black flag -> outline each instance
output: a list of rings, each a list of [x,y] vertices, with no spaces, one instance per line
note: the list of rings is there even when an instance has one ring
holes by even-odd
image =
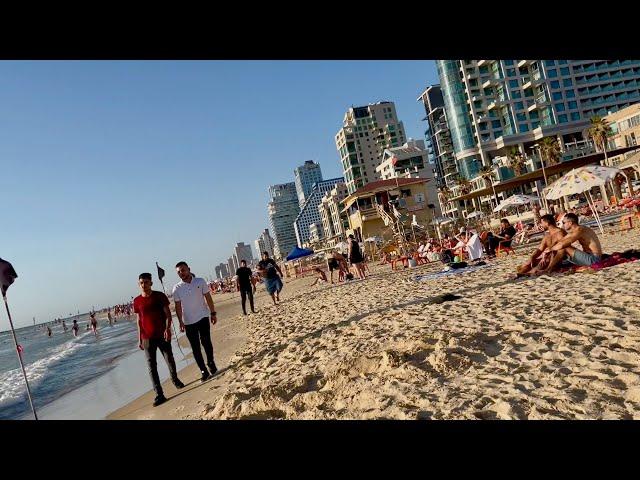
[[[165,275],[165,270],[160,267],[159,266],[157,262],[156,261],[157,270],[159,279],[161,282]]]
[[[0,258],[0,290],[3,296],[4,296],[9,287],[14,281],[18,276],[13,267],[10,263]]]

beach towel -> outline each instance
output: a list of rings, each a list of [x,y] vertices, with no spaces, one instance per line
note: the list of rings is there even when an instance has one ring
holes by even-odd
[[[465,268],[457,269],[452,269],[434,273],[414,276],[412,280],[418,282],[426,281],[440,278],[446,276],[456,275],[463,274],[485,268],[489,268],[493,265],[490,264],[481,265],[469,266]]]

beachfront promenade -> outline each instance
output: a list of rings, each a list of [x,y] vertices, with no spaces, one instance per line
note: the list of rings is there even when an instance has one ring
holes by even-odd
[[[213,330],[214,346],[220,354],[220,374],[200,386],[195,370],[181,375],[188,387],[179,393],[167,387],[169,402],[153,409],[150,393],[115,413],[109,418],[226,419],[246,418],[329,419],[496,419],[640,419],[640,265],[637,261],[597,271],[509,280],[533,244],[518,249],[519,255],[495,259],[486,267],[418,282],[412,279],[417,275],[441,271],[443,264],[437,263],[391,273],[389,265],[371,265],[373,275],[367,280],[345,284],[309,287],[312,277],[286,282],[281,306],[273,308],[259,285],[258,314],[243,319],[236,301],[226,302],[216,295],[220,322]],[[605,252],[621,251],[640,246],[640,228],[627,233],[607,233],[600,238]],[[437,297],[448,292],[460,298],[444,302]]]

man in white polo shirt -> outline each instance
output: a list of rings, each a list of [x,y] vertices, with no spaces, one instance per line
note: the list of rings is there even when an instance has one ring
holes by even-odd
[[[215,308],[208,285],[204,279],[192,275],[186,262],[182,261],[176,264],[177,274],[182,280],[174,286],[172,292],[181,332],[185,332],[191,347],[195,361],[201,371],[201,382],[205,381],[217,372],[213,356],[213,348],[210,335],[209,318],[213,326],[217,321]],[[204,349],[209,370],[206,368],[200,348],[200,343]]]

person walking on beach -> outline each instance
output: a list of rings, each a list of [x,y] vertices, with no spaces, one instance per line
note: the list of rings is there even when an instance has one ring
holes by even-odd
[[[348,258],[351,265],[355,267],[356,272],[360,279],[365,279],[365,274],[363,264],[364,259],[360,249],[359,243],[355,239],[354,234],[348,235]]]
[[[74,337],[77,337],[78,335],[79,325],[78,327],[77,321],[75,318],[73,321],[72,330]]]
[[[109,306],[107,314],[108,318],[109,326],[113,326],[113,322],[111,312],[111,310]]]
[[[52,335],[52,331],[50,327],[48,325],[47,327],[47,333],[48,337],[51,337]]]
[[[274,260],[269,257],[269,253],[265,251],[262,255],[262,259],[258,264],[258,271],[263,276],[266,289],[273,301],[275,306],[280,301],[279,294],[283,287],[283,282],[282,280],[283,274],[280,268]]]
[[[204,382],[218,371],[214,361],[213,348],[210,331],[209,318],[212,326],[217,323],[217,315],[214,304],[208,285],[204,279],[194,276],[186,262],[182,261],[176,264],[176,270],[181,281],[174,286],[172,292],[181,332],[185,332],[191,347],[194,359],[201,372],[201,381]],[[200,345],[201,344],[207,358],[207,364],[205,367]]]
[[[64,320],[62,320],[62,324],[63,330],[65,333],[69,330],[68,329]]]
[[[247,315],[246,306],[246,301],[248,296],[252,314],[256,313],[254,307],[254,300],[253,293],[254,287],[252,283],[252,270],[248,268],[245,260],[241,260],[240,265],[236,272],[236,286],[241,295],[242,309],[244,315]]]
[[[156,351],[160,350],[167,364],[173,384],[178,389],[184,388],[184,384],[179,380],[171,346],[171,330],[172,316],[169,307],[170,303],[166,295],[162,292],[152,290],[152,277],[150,273],[143,273],[139,275],[138,283],[142,294],[134,299],[133,313],[137,314],[138,340],[138,347],[145,352],[149,373],[156,396],[153,403],[154,407],[167,401],[162,388],[157,369]]]

